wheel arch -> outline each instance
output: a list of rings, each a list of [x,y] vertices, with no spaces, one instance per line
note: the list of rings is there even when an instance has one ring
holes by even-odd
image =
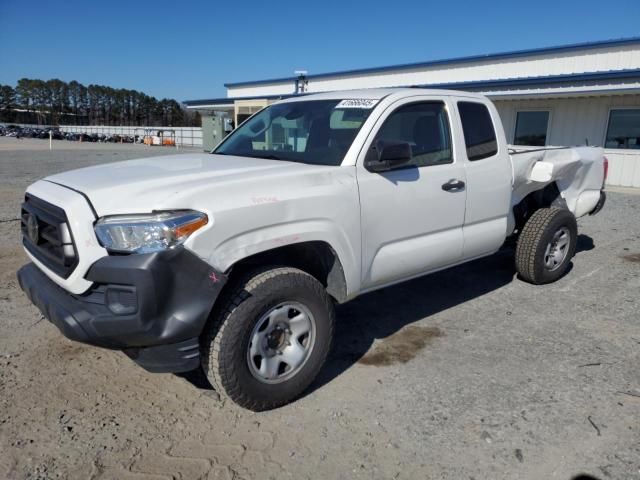
[[[299,269],[313,276],[326,288],[328,294],[339,303],[345,302],[348,298],[348,288],[344,268],[339,256],[332,246],[327,241],[313,240],[285,245],[261,251],[237,260],[225,271],[230,278],[235,277],[260,266],[271,265],[285,266]]]
[[[555,181],[547,185],[542,189],[530,193],[517,204],[512,209],[515,222],[515,229],[520,232],[529,218],[538,210],[542,208],[556,207],[561,208],[568,209],[567,203],[561,194],[560,189]]]

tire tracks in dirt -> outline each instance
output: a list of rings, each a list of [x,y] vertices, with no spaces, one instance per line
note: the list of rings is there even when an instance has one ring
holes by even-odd
[[[175,479],[224,480],[257,478],[264,479],[279,479],[289,475],[283,466],[271,458],[270,453],[275,447],[275,434],[271,432],[238,432],[222,444],[219,433],[206,433],[199,438],[153,446],[135,455],[129,465],[96,466],[97,473],[92,479],[99,480],[122,478],[129,479]]]

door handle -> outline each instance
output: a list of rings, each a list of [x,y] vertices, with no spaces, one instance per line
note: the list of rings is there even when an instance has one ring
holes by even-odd
[[[442,185],[442,189],[445,191],[454,192],[458,191],[463,190],[465,186],[465,182],[462,181],[457,179],[452,179]]]

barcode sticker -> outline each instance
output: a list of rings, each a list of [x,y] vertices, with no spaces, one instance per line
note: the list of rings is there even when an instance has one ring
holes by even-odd
[[[373,108],[377,104],[379,100],[377,99],[345,99],[338,103],[335,108],[350,108],[369,109]]]

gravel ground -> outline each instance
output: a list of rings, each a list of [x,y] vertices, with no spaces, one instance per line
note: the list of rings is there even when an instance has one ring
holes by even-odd
[[[69,342],[30,305],[16,284],[15,272],[26,260],[19,243],[16,215],[24,187],[41,176],[85,165],[175,151],[126,145],[71,144],[57,141],[51,153],[44,141],[0,138],[0,421],[0,478],[227,479],[249,478],[404,479],[572,479],[583,473],[601,479],[640,479],[640,321],[637,308],[640,279],[640,194],[611,192],[603,213],[579,220],[581,236],[571,272],[552,286],[531,286],[515,278],[512,251],[505,249],[494,256],[364,296],[339,308],[336,346],[329,363],[309,393],[294,404],[266,413],[255,414],[221,402],[214,391],[189,376],[148,374],[119,353]]]

